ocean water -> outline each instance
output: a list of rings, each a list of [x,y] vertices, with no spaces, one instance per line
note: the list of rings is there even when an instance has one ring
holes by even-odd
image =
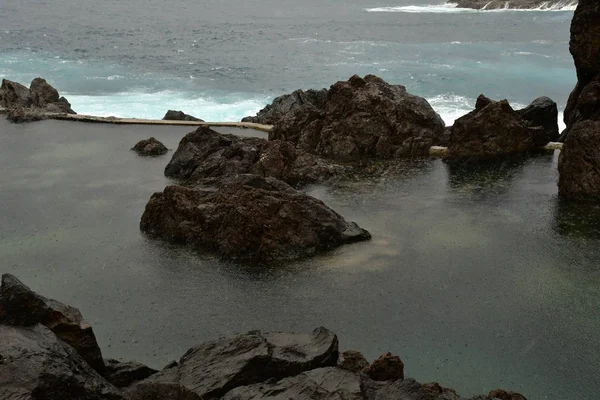
[[[168,109],[180,109],[206,120],[233,121],[256,112],[276,96],[300,88],[322,88],[356,74],[376,74],[391,82],[406,85],[409,91],[427,98],[448,124],[473,108],[477,96],[481,93],[496,99],[507,98],[516,106],[522,106],[541,95],[551,96],[563,108],[575,81],[573,63],[568,51],[569,26],[573,10],[572,2],[562,2],[550,9],[531,11],[477,11],[461,9],[433,0],[343,0],[316,1],[268,0],[232,1],[152,0],[106,1],[78,0],[3,0],[0,4],[0,77],[26,82],[37,76],[44,76],[71,101],[76,111],[92,115],[150,118],[161,118]]]

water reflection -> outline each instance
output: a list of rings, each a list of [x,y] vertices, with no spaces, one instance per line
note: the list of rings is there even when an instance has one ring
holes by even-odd
[[[600,239],[600,201],[588,200],[565,200],[557,197],[555,201],[554,208],[553,229],[560,235],[576,238],[585,238]]]

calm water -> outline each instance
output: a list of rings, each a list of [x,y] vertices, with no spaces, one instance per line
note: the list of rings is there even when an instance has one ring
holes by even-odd
[[[207,120],[236,120],[259,109],[276,95],[299,88],[322,88],[354,74],[376,74],[391,82],[406,85],[409,91],[427,98],[448,123],[473,108],[477,95],[484,93],[493,98],[507,98],[519,106],[543,94],[554,98],[562,108],[575,82],[573,62],[568,52],[569,26],[573,11],[521,12],[467,12],[446,7],[427,7],[442,0],[249,0],[241,2],[234,0],[1,0],[0,5],[0,76],[26,82],[39,75],[44,76],[70,99],[76,112],[103,115],[160,118],[168,108],[182,109]]]
[[[338,333],[343,347],[362,350],[370,360],[389,350],[403,357],[408,375],[423,381],[435,380],[459,390],[464,395],[482,393],[499,386],[521,391],[531,399],[596,399],[600,359],[598,310],[600,306],[600,212],[592,206],[574,208],[557,202],[557,154],[549,154],[468,170],[451,168],[437,159],[398,165],[371,179],[312,187],[307,191],[372,232],[373,241],[344,247],[327,256],[268,270],[229,264],[143,238],[137,225],[149,196],[169,183],[161,172],[171,156],[144,160],[128,150],[137,140],[153,135],[173,149],[188,128],[96,125],[51,121],[15,126],[1,120],[0,135],[3,150],[0,159],[0,258],[3,272],[14,273],[39,292],[78,306],[94,327],[105,356],[140,360],[159,368],[194,344],[223,335],[254,329],[309,330],[323,324]]]

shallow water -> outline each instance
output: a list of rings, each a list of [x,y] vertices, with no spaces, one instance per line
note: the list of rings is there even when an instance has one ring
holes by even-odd
[[[599,316],[600,296],[600,214],[594,206],[575,207],[557,202],[557,152],[473,169],[452,168],[438,160],[401,163],[375,178],[312,187],[307,191],[373,233],[373,241],[344,247],[322,257],[271,269],[234,265],[144,238],[137,227],[148,197],[170,182],[161,174],[170,156],[154,159],[140,158],[128,149],[139,140],[153,135],[173,149],[190,127],[122,126],[49,121],[14,126],[1,120],[0,135],[3,150],[0,159],[0,256],[2,272],[12,272],[38,292],[79,307],[94,327],[105,356],[140,360],[159,368],[197,342],[252,329],[309,330],[322,324],[339,334],[342,347],[362,350],[370,360],[389,350],[403,357],[407,374],[425,382],[435,380],[459,390],[462,395],[481,393],[500,387],[521,391],[531,399],[597,399],[596,379],[600,372]]]

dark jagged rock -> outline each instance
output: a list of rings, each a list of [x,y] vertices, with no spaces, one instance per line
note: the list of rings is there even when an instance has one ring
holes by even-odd
[[[137,143],[131,150],[135,151],[138,155],[143,156],[159,156],[168,153],[168,148],[163,144],[159,141],[153,137],[143,140]]]
[[[162,371],[128,389],[128,396],[133,400],[209,399],[223,396],[231,390],[241,386],[250,385],[272,379],[277,380],[319,368],[335,365],[338,357],[338,341],[336,335],[324,328],[319,328],[309,334],[265,333],[255,331],[233,337],[206,343],[188,350],[181,359],[178,366]]]
[[[29,327],[40,323],[47,327],[62,340],[70,345],[95,369],[101,373],[105,370],[101,352],[91,326],[84,321],[78,309],[44,297],[34,292],[13,276],[9,274],[3,274],[0,289],[0,324]]]
[[[580,0],[572,21],[571,30],[570,51],[574,59],[578,81],[576,86],[570,96],[565,111],[566,137],[571,129],[577,122],[585,120],[600,120],[600,2],[593,0]]]
[[[524,396],[518,393],[512,392],[508,392],[504,390],[500,389],[498,389],[491,391],[488,395],[488,399],[493,400],[527,400]]]
[[[558,167],[560,175],[558,185],[560,195],[566,198],[571,198],[600,197],[600,121],[588,121],[579,122],[572,127],[570,132],[565,141],[563,149],[560,154]]]
[[[348,350],[343,352],[340,356],[337,366],[341,369],[347,370],[351,372],[358,372],[362,371],[366,368],[369,367],[369,363],[364,356],[360,352],[352,350]]]
[[[294,186],[322,181],[329,178],[342,169],[341,167],[326,163],[317,157],[297,149],[290,143],[278,141],[268,141],[264,139],[238,137],[233,135],[221,134],[207,127],[200,127],[195,131],[185,136],[181,141],[171,160],[165,168],[165,175],[169,177],[188,180],[192,182],[197,182],[207,178],[220,178],[238,174],[253,174],[280,179]]]
[[[425,99],[409,94],[403,86],[389,84],[375,76],[369,75],[362,78],[355,75],[348,80],[336,83],[328,90],[324,109],[310,105],[286,114],[278,121],[269,135],[269,140],[282,140],[292,142],[305,151],[336,160],[353,161],[371,157],[389,158],[398,157],[423,156],[427,155],[431,146],[436,144],[444,132],[445,124]]]
[[[204,122],[204,121],[200,119],[190,115],[183,113],[182,111],[168,110],[164,117],[161,119],[166,120],[188,121],[191,121]]]
[[[270,399],[319,400],[364,400],[361,388],[361,380],[359,375],[343,370],[331,367],[312,370],[293,377],[283,379],[277,382],[268,382],[236,388],[225,395],[223,400],[247,400]]]
[[[264,178],[254,175],[241,175],[227,181],[216,191],[199,190],[181,186],[170,186],[152,196],[141,219],[140,229],[152,237],[161,238],[172,243],[189,245],[195,248],[215,253],[225,258],[262,262],[300,259],[349,243],[370,239],[370,234],[353,222],[349,222],[318,200],[296,191],[283,182],[272,178]]]
[[[363,371],[371,378],[376,381],[391,381],[404,379],[404,365],[399,356],[394,356],[389,352],[382,355]]]
[[[499,155],[522,152],[534,149],[538,143],[543,142],[548,133],[540,126],[531,127],[510,105],[506,100],[495,102],[483,97],[478,103],[479,108],[456,120],[451,130],[448,148],[449,158],[470,159],[491,159]]]
[[[486,10],[510,8],[511,9],[550,9],[566,5],[564,0],[516,0],[460,0],[454,1],[449,1],[449,3],[456,3],[458,8],[486,9]],[[571,5],[577,2],[574,0],[568,4]]]
[[[275,98],[273,102],[258,112],[256,116],[243,118],[241,122],[250,122],[271,125],[275,125],[283,116],[290,115],[298,111],[303,112],[308,109],[324,110],[327,93],[327,89],[315,90],[296,90],[290,94],[286,94]]]
[[[363,380],[362,387],[365,399],[370,400],[460,400],[459,396],[453,397],[452,396],[444,397],[445,393],[440,395],[431,392],[430,387],[425,387],[413,379],[408,378],[401,380],[380,382],[367,379]]]
[[[429,398],[443,400],[460,400],[460,397],[454,389],[442,387],[439,383],[435,382],[430,383],[426,383],[421,385],[422,389],[426,392]]]
[[[46,82],[43,78],[36,78],[32,81],[29,89],[18,83],[3,79],[0,89],[0,106],[9,110],[9,120],[16,122],[25,122],[36,121],[44,118],[44,113],[62,113],[75,114],[69,102],[64,97],[60,97],[57,90]]]
[[[558,108],[556,103],[551,99],[547,97],[541,97],[536,99],[529,105],[521,110],[517,110],[517,114],[525,121],[526,125],[533,128],[540,127],[543,129],[543,133],[534,136],[534,147],[541,147],[550,142],[556,142],[558,139],[560,134],[558,124]]]
[[[106,381],[95,371],[91,368],[75,349],[59,339],[51,330],[40,324],[27,327],[0,324],[0,398],[4,400],[64,400],[68,399],[87,400],[125,400],[120,391]],[[35,319],[27,315],[20,315],[22,320]],[[23,312],[29,312],[30,308],[24,308]]]
[[[123,388],[132,385],[132,384],[145,379],[158,372],[158,371],[138,362],[123,362],[112,359],[104,359],[106,368],[104,374],[105,378],[113,385],[118,388]]]

